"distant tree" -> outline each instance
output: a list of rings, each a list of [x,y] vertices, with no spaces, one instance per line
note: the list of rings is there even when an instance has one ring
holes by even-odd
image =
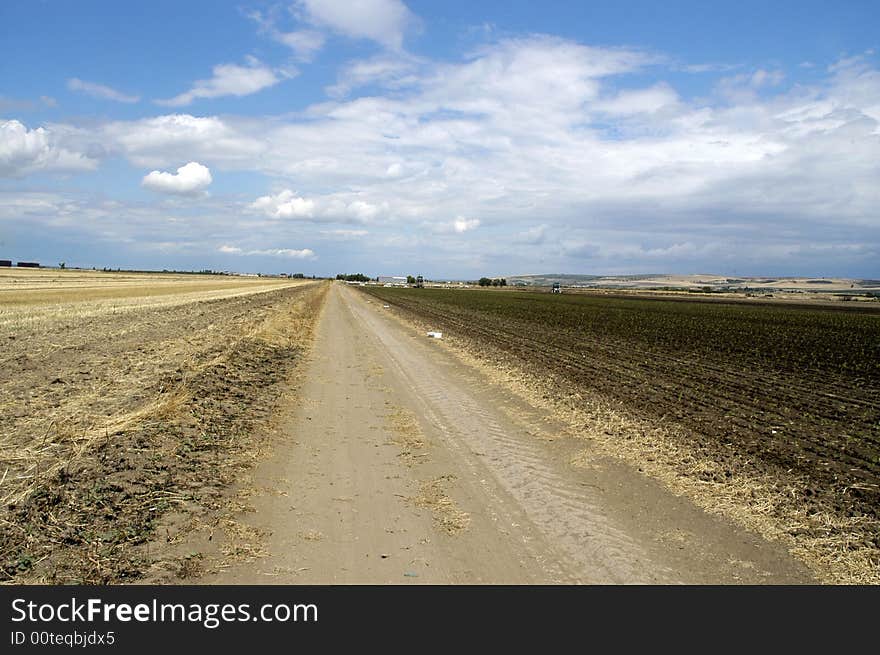
[[[66,267],[66,263],[64,262],[60,262],[59,264],[59,268],[61,269],[65,269]]]
[[[371,278],[361,273],[355,274],[337,274],[336,279],[339,280],[352,281],[365,282],[370,281]],[[315,279],[313,275],[311,279]]]
[[[507,281],[505,278],[501,278],[500,281],[500,286],[505,287],[507,286]]]
[[[489,278],[485,277],[481,277],[477,283],[481,286],[491,286],[493,281]]]
[[[407,275],[407,284],[414,284],[416,283],[416,279],[415,277],[411,275]]]

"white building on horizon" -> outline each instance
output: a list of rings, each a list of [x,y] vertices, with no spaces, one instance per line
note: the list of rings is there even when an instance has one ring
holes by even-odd
[[[407,276],[381,276],[381,275],[377,277],[380,284],[389,284],[405,286],[407,283]]]

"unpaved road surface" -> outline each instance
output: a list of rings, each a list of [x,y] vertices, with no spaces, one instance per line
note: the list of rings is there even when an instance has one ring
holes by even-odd
[[[241,520],[266,534],[265,557],[230,565],[202,580],[213,583],[811,583],[808,571],[783,549],[699,509],[684,498],[675,497],[633,469],[609,458],[598,458],[593,467],[572,466],[573,458],[583,458],[584,442],[563,437],[551,418],[509,395],[430,338],[394,317],[392,308],[336,283],[329,293],[297,403],[282,411],[276,451],[253,472],[257,494],[249,499],[256,511],[242,515]]]

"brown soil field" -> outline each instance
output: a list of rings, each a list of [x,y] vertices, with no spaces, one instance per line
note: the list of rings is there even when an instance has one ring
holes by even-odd
[[[211,276],[118,274],[71,271],[4,271],[0,279],[0,362],[5,373],[0,380],[0,572],[8,582],[105,583],[137,579],[164,554],[154,547],[156,525],[163,525],[167,542],[184,517],[217,512],[225,489],[254,459],[256,426],[270,414],[280,386],[291,378],[307,346],[327,285],[279,280]]]
[[[880,321],[876,308],[842,303],[836,309],[812,306],[766,306],[625,296],[573,296],[495,291],[447,291],[370,288],[370,292],[428,330],[441,330],[446,340],[480,363],[500,372],[535,403],[553,406],[573,424],[573,430],[603,442],[609,451],[656,475],[674,489],[700,498],[704,507],[725,512],[768,537],[783,540],[827,582],[876,582],[880,579],[880,417],[878,356]]]

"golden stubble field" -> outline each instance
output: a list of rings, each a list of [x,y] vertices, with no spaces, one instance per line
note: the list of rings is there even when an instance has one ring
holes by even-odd
[[[197,514],[218,503],[221,490],[252,455],[251,430],[268,411],[305,349],[327,285],[283,279],[201,275],[109,273],[86,271],[0,269],[0,501],[0,571],[8,581],[111,582],[140,577],[149,560],[140,552],[160,518],[171,512]]]

